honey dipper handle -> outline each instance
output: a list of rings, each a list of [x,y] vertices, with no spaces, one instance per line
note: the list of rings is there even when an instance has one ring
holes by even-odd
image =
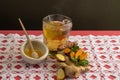
[[[34,50],[34,49],[30,39],[26,30],[20,18],[18,18],[19,21],[24,32],[28,41],[30,46],[32,50],[33,52]]]

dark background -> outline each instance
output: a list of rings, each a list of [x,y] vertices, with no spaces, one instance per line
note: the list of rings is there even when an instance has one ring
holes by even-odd
[[[65,15],[71,17],[73,21],[73,29],[76,30],[83,30],[87,29],[92,30],[111,30],[112,29],[116,30],[120,29],[120,0],[0,0],[0,29],[21,29],[20,25],[18,22],[18,17],[20,17],[26,27],[26,29],[37,30],[42,29],[42,18],[48,15],[49,14],[53,14],[57,13]]]

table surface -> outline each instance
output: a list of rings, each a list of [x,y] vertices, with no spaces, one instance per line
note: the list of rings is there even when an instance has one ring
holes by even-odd
[[[72,30],[71,33],[71,35],[91,35],[89,34],[96,35],[120,35],[120,30]],[[17,33],[21,35],[23,35],[23,31],[21,30],[0,30],[0,33],[2,33],[6,35],[6,34],[13,33]],[[26,31],[30,34],[38,35],[42,34],[42,31],[40,30],[28,30]]]
[[[120,80],[120,57],[120,32],[118,29],[117,31],[111,30],[112,31],[107,30],[101,31],[102,30],[97,31],[93,30],[86,30],[82,31],[71,31],[71,34],[69,38],[70,41],[77,41],[79,46],[84,50],[90,53],[89,58],[90,56],[90,62],[89,64],[91,68],[90,69],[87,73],[81,74],[79,78],[75,79],[74,80]],[[54,64],[55,60],[53,59],[48,59],[44,62],[40,64],[35,65],[31,65],[24,62],[20,54],[20,46],[22,42],[26,40],[26,38],[23,34],[23,31],[21,30],[0,30],[0,80],[56,80],[56,73],[57,69]],[[42,32],[43,31],[35,30],[28,30],[28,32],[31,38],[33,38],[41,40],[43,39]],[[68,80],[72,80],[74,79],[65,79]]]

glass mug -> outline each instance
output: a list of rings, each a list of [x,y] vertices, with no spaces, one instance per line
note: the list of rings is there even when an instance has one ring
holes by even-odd
[[[65,44],[68,39],[70,32],[70,31],[72,27],[72,22],[71,18],[68,17],[60,14],[53,14],[49,15],[43,18],[43,39],[44,37],[43,41],[47,46],[48,47],[50,51],[54,51],[57,50],[58,46],[62,44]]]

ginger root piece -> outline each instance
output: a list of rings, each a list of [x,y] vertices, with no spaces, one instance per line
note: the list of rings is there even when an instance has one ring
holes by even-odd
[[[67,61],[63,62],[58,61],[55,63],[58,68],[63,68],[66,76],[69,77],[73,78],[74,77],[79,77],[81,72],[84,72],[90,69],[89,68],[87,65],[86,67],[80,66],[75,66],[73,62],[72,63],[66,55],[66,60]]]

